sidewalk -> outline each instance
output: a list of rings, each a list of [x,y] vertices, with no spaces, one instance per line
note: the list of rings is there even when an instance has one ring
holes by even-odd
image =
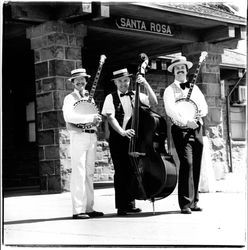
[[[194,212],[190,215],[181,214],[178,205],[176,191],[168,197],[159,201],[155,202],[155,216],[152,212],[152,204],[148,201],[137,201],[135,204],[143,210],[141,214],[122,217],[116,216],[116,211],[114,207],[114,192],[113,188],[103,188],[95,190],[95,209],[105,213],[105,217],[85,220],[71,220],[71,201],[70,193],[38,195],[14,196],[4,198],[4,212],[3,216],[4,220],[4,245],[8,250],[8,246],[19,246],[31,247],[36,246],[40,247],[44,246],[59,247],[100,247],[105,248],[117,246],[156,247],[161,246],[174,247],[185,247],[196,246],[221,247],[226,246],[239,247],[246,244],[246,195],[244,186],[245,182],[239,179],[240,178],[231,174],[221,185],[222,191],[213,193],[200,193],[200,205],[205,209],[201,212]]]

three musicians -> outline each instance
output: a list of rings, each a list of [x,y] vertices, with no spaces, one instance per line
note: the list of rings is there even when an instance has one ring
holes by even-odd
[[[203,210],[196,204],[199,200],[198,190],[203,143],[202,142],[202,117],[206,116],[208,111],[208,107],[203,94],[197,86],[193,87],[192,98],[198,107],[199,111],[197,115],[197,119],[190,119],[180,116],[175,105],[177,99],[187,95],[188,91],[187,82],[187,74],[192,65],[184,56],[173,59],[168,71],[173,73],[175,77],[175,81],[165,89],[163,98],[166,113],[170,118],[180,120],[186,127],[182,128],[174,124],[171,130],[174,143],[180,162],[178,186],[178,199],[181,212],[185,214],[189,214],[193,211],[199,211]],[[114,179],[115,197],[115,204],[118,215],[126,215],[130,213],[138,213],[142,210],[135,207],[135,202],[130,193],[129,186],[135,177],[131,167],[128,152],[129,139],[134,136],[135,131],[131,129],[126,129],[127,121],[131,118],[134,101],[134,93],[129,91],[130,80],[131,74],[128,73],[127,69],[123,69],[113,72],[113,80],[118,90],[106,96],[101,114],[107,118],[110,130],[109,145],[115,171]],[[72,178],[71,181],[71,189],[73,205],[73,218],[78,219],[83,218],[103,216],[103,213],[94,211],[93,208],[94,201],[93,188],[93,178],[97,139],[94,128],[89,131],[81,131],[70,125],[72,124],[88,122],[100,123],[100,115],[85,118],[80,118],[70,117],[72,107],[74,102],[81,98],[87,98],[80,96],[80,91],[85,92],[86,81],[89,77],[84,69],[73,70],[70,79],[75,88],[73,93],[65,97],[63,109],[64,117],[71,137]],[[158,104],[157,99],[155,94],[151,87],[143,76],[139,75],[136,80],[144,86],[148,95],[140,94],[140,100],[145,104],[150,105]]]

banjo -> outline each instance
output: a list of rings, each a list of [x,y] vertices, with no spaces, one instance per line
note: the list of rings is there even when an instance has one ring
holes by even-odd
[[[101,55],[100,57],[99,66],[94,79],[89,95],[89,98],[86,100],[80,100],[75,103],[74,106],[73,112],[78,113],[76,114],[92,115],[96,114],[96,116],[99,112],[98,108],[92,101],[96,88],[102,69],[103,65],[105,62],[106,57],[105,55]],[[77,124],[76,126],[81,129],[91,129],[94,125],[94,123],[83,123],[85,124],[79,123],[81,124]]]
[[[197,67],[191,83],[190,82],[190,87],[186,98],[181,98],[176,101],[176,106],[179,111],[180,111],[180,116],[194,119],[198,119],[198,117],[197,116],[199,111],[197,106],[195,102],[194,101],[190,99],[193,89],[194,85],[196,82],[202,63],[206,58],[207,57],[207,53],[206,51],[202,51],[201,54],[198,65]],[[171,119],[173,124],[174,124],[182,128],[187,128],[185,125],[178,121],[174,119]]]

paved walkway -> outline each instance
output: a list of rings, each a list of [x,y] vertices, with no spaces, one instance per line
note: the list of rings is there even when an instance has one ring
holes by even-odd
[[[71,220],[71,204],[70,193],[38,195],[24,195],[5,197],[3,206],[4,230],[4,247],[12,246],[25,247],[44,246],[49,247],[95,247],[100,248],[137,246],[142,248],[146,247],[187,247],[194,246],[194,250],[196,246],[213,247],[221,247],[225,246],[240,247],[246,245],[246,197],[244,185],[244,181],[238,180],[230,176],[221,184],[222,192],[208,193],[200,193],[201,206],[204,208],[203,212],[195,212],[190,215],[181,214],[178,205],[176,191],[168,197],[159,201],[155,202],[155,216],[152,212],[152,204],[148,201],[137,201],[137,206],[143,209],[142,214],[123,217],[118,217],[114,208],[114,192],[113,188],[103,188],[95,190],[95,209],[105,213],[105,217],[85,220]],[[235,186],[233,182],[235,180]]]

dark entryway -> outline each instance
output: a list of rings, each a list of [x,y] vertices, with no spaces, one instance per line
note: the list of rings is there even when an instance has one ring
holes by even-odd
[[[2,162],[3,184],[4,191],[13,190],[24,190],[35,189],[39,190],[39,177],[38,154],[38,150],[36,134],[35,95],[34,58],[29,42],[25,36],[25,26],[15,26],[14,28],[12,24],[4,26],[6,27],[3,34],[2,80],[2,95],[3,99],[2,112],[2,156]],[[12,34],[12,27],[14,32]]]

